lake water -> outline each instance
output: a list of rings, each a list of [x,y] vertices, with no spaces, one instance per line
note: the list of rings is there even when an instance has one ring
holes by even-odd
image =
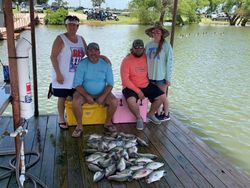
[[[170,109],[171,113],[188,126],[208,144],[226,158],[250,175],[250,121],[249,117],[250,111],[250,77],[249,73],[250,67],[250,36],[249,27],[210,26],[194,25],[176,28],[174,51],[174,66],[172,84],[169,91]],[[78,33],[84,36],[87,42],[98,42],[100,45],[101,53],[109,57],[112,62],[116,85],[114,89],[121,90],[121,84],[119,71],[121,62],[123,58],[129,51],[133,39],[140,38],[147,42],[149,39],[144,33],[145,27],[134,25],[110,25],[108,26],[80,26]],[[51,67],[50,58],[50,54],[52,43],[57,35],[65,31],[63,26],[39,26],[36,28],[37,54],[39,106],[40,114],[56,113],[56,98],[47,100],[47,91],[50,80],[50,71]],[[0,58],[3,62],[7,62],[7,46],[6,41],[0,41]],[[30,33],[26,31],[21,34],[25,37]],[[11,111],[10,107],[4,114],[9,115]],[[2,71],[0,72],[0,78],[2,78]]]

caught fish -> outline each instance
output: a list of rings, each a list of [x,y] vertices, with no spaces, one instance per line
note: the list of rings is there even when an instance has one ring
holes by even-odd
[[[142,165],[138,166],[140,165],[136,166],[131,166],[129,169],[133,171],[136,171],[140,169],[143,169],[145,167]]]
[[[131,181],[133,179],[132,176],[133,175],[123,174],[119,174],[117,175],[113,175],[108,177],[109,180],[117,181],[121,182],[126,181]]]
[[[139,163],[146,163],[144,164],[151,162],[153,162],[153,160],[145,157],[141,157],[135,160],[137,161],[134,162]]]
[[[105,169],[105,177],[107,177],[115,173],[116,169],[116,166],[117,165],[113,164],[111,165]]]
[[[90,163],[87,165],[89,170],[93,172],[102,171],[102,169],[96,165],[91,163]]]
[[[89,162],[95,161],[97,159],[103,156],[97,153],[93,153],[95,154],[92,154],[86,157],[86,161]]]
[[[165,163],[157,162],[148,162],[150,163],[146,164],[145,168],[146,166],[147,169],[156,170],[165,165],[163,164]]]
[[[165,170],[159,170],[152,172],[146,180],[146,181],[148,184],[159,180],[164,176],[166,175],[166,174]]]
[[[153,170],[142,168],[144,169],[137,170],[133,175],[133,179],[137,179],[136,180],[143,178],[147,176],[151,173],[153,172]]]
[[[137,137],[137,141],[139,145],[148,147],[148,143],[145,142],[147,141],[145,141],[139,137]]]
[[[117,165],[117,170],[120,171],[125,170],[126,166],[125,160],[122,156],[122,159],[121,157]]]
[[[120,172],[116,172],[116,175],[122,174],[127,175],[132,175],[133,171],[129,169],[125,169]]]
[[[158,156],[150,153],[138,153],[136,154],[140,157],[144,157],[152,159],[156,159],[157,157]]]
[[[96,182],[100,181],[104,176],[105,175],[103,171],[99,171],[95,173],[93,177],[93,181]]]

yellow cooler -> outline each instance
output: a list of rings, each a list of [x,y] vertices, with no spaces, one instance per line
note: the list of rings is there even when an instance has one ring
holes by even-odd
[[[102,106],[104,105],[92,104],[84,104],[82,107],[83,111],[82,120],[82,124],[85,125],[93,125],[104,124],[106,120],[107,114],[107,107]],[[74,126],[78,123],[76,123],[76,119],[73,113],[72,108],[72,102],[67,100],[65,104],[66,110],[66,114],[67,122],[68,126]]]

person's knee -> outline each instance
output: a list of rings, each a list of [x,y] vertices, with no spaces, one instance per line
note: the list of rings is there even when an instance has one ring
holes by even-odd
[[[161,95],[157,97],[156,97],[154,101],[161,101],[159,102],[163,103],[165,99],[165,94],[163,94]]]
[[[118,104],[118,99],[116,98],[112,98],[110,101],[110,106],[114,107],[112,108],[117,108]]]
[[[82,97],[79,95],[74,95],[72,102],[72,105],[76,107],[77,106],[81,106],[82,104]]]

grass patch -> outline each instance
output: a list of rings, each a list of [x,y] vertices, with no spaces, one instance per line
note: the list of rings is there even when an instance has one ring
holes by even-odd
[[[200,24],[211,25],[229,25],[229,22],[227,21],[213,21],[212,19],[203,17],[201,20]]]
[[[137,18],[125,16],[118,16],[119,20],[120,21],[110,20],[103,21],[95,20],[81,20],[81,22],[82,24],[91,25],[99,26],[100,25],[118,24],[139,24],[139,22]]]

